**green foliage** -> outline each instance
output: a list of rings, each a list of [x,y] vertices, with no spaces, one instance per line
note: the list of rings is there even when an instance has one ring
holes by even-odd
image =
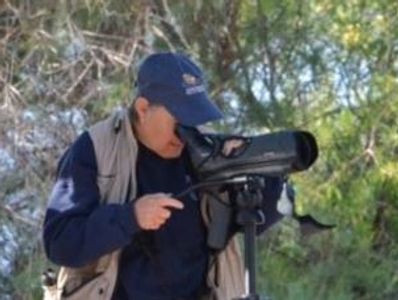
[[[396,258],[394,251],[385,254],[376,253],[360,242],[353,232],[349,232],[346,228],[319,236],[311,237],[304,237],[294,242],[289,242],[290,246],[286,247],[286,236],[283,229],[279,228],[268,234],[267,238],[260,244],[262,261],[260,271],[261,277],[259,281],[261,289],[273,299],[394,299],[398,288],[396,275],[395,265],[390,262]],[[304,255],[292,254],[291,249],[306,249]],[[385,259],[384,255],[389,255],[391,260]],[[276,251],[269,251],[270,247]]]
[[[24,267],[13,279],[12,283],[16,298],[20,297],[20,298],[28,300],[41,299],[42,295],[41,278],[42,271],[46,269],[46,263],[43,257],[33,257],[33,256],[29,258]]]

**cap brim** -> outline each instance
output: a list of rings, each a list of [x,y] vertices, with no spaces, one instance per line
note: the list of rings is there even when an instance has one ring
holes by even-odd
[[[168,111],[176,118],[179,123],[185,126],[198,126],[209,122],[218,120],[224,117],[223,115],[216,105],[211,102],[208,97],[206,93],[200,93],[198,94],[184,97],[180,99],[176,98],[169,101],[165,106]]]

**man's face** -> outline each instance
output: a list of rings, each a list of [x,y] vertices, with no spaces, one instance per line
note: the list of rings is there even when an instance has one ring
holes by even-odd
[[[138,140],[154,152],[163,158],[176,158],[180,156],[184,147],[184,145],[180,139],[176,136],[175,131],[177,124],[176,120],[163,106],[151,105],[149,103],[145,98],[139,97],[135,103],[135,109],[137,113],[137,119],[134,125]]]

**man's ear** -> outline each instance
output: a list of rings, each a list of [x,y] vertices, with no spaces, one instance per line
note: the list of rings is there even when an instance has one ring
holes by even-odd
[[[134,106],[138,120],[136,121],[141,122],[144,120],[150,106],[150,104],[148,100],[146,98],[142,97],[139,97],[135,100],[134,105]]]

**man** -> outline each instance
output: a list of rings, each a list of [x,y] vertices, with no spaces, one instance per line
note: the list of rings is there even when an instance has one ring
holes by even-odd
[[[210,299],[210,292],[206,280],[211,252],[206,243],[206,226],[203,221],[198,194],[192,193],[179,199],[173,197],[191,186],[195,179],[189,167],[189,159],[183,142],[176,133],[176,125],[197,126],[223,117],[219,110],[208,98],[202,73],[198,66],[182,54],[170,53],[159,53],[149,56],[142,64],[137,75],[137,86],[138,94],[128,113],[124,112],[99,123],[80,136],[64,155],[59,164],[57,179],[49,203],[45,219],[43,234],[46,254],[53,263],[65,267],[66,278],[58,288],[58,299],[62,292],[64,299],[71,297],[103,299],[162,300],[179,300]],[[274,199],[279,197],[280,190],[278,180],[275,187],[268,188],[268,197]],[[104,273],[118,273],[105,277],[106,284],[95,282]],[[112,270],[112,264],[115,260],[116,267]]]

